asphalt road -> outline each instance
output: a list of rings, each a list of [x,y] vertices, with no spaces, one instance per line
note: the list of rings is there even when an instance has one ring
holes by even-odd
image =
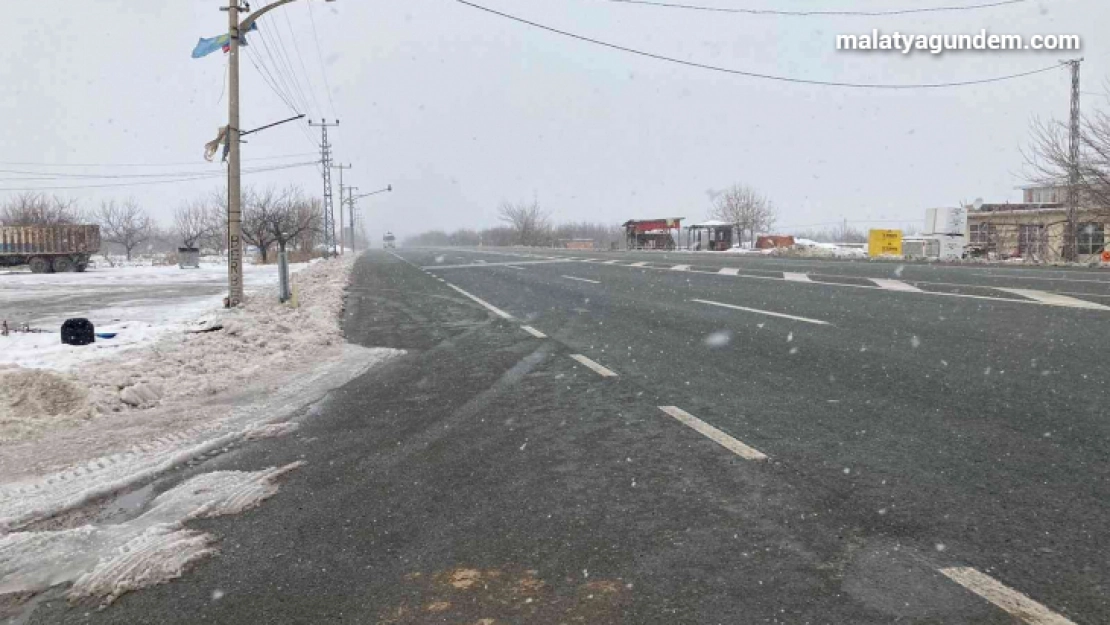
[[[409,354],[346,385],[313,410],[295,436],[249,446],[193,470],[254,469],[305,460],[272,500],[243,515],[191,524],[220,536],[220,553],[169,584],[126,595],[103,612],[45,600],[27,621],[33,623],[1066,623],[1110,623],[1110,425],[1106,418],[1106,326],[1110,318],[1110,274],[1095,271],[796,260],[702,254],[593,254],[407,249],[369,253],[356,268],[345,322],[350,341],[406,349]]]

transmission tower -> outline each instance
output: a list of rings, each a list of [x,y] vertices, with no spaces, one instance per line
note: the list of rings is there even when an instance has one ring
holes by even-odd
[[[336,252],[335,221],[331,177],[332,161],[331,148],[328,138],[328,128],[339,126],[339,119],[332,124],[323,119],[319,123],[309,122],[310,127],[320,127],[322,136],[321,145],[321,161],[324,192],[323,208],[324,212],[323,226],[324,234],[324,254],[325,258]]]

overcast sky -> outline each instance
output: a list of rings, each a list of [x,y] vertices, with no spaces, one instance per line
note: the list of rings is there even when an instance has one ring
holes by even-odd
[[[932,90],[878,91],[789,84],[678,66],[568,39],[445,0],[302,0],[264,16],[243,61],[243,128],[254,128],[294,114],[261,77],[249,58],[269,68],[297,111],[342,121],[332,133],[337,161],[355,165],[346,178],[365,192],[393,184],[396,192],[361,201],[373,234],[494,225],[499,201],[538,198],[558,220],[620,221],[663,216],[706,217],[711,192],[735,183],[749,184],[776,200],[782,227],[848,220],[888,224],[920,221],[926,208],[974,200],[1018,200],[1030,120],[1068,115],[1069,81],[1065,68],[988,85]],[[91,206],[108,197],[134,196],[165,222],[180,202],[222,185],[220,164],[202,161],[203,146],[226,121],[225,54],[190,59],[196,40],[227,30],[219,0],[39,0],[5,3],[0,58],[0,200],[15,189],[154,182],[161,178],[53,178],[56,173],[89,175],[212,174],[212,178],[188,182],[58,190]],[[476,0],[481,4],[581,35],[682,59],[760,73],[827,81],[909,83],[975,80],[1036,69],[1075,55],[1053,52],[867,54],[835,51],[836,34],[898,31],[909,33],[1079,34],[1083,39],[1084,107],[1102,106],[1107,68],[1110,3],[1105,0],[1037,0],[984,10],[878,17],[784,17],[701,12],[592,0]],[[315,161],[319,131],[287,125],[253,135],[244,147],[245,168]],[[687,0],[717,7],[859,10],[978,4],[984,0]],[[321,194],[319,170],[307,167],[246,176],[245,183],[263,186],[295,183]],[[79,167],[62,165],[133,163],[148,167]]]

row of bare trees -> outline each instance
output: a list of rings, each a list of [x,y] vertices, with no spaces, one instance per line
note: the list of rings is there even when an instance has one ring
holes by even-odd
[[[31,192],[15,195],[0,204],[0,226],[47,226],[88,223],[100,225],[102,241],[124,253],[129,261],[135,251],[154,241],[174,241],[173,246],[200,247],[223,253],[226,249],[227,200],[225,192],[217,191],[184,201],[173,211],[173,224],[168,228],[161,227],[145,208],[133,198],[104,200],[95,208],[86,211],[73,199]],[[314,251],[322,237],[322,208],[320,199],[307,197],[299,187],[244,188],[242,222],[244,242],[258,249],[264,263],[274,249],[288,249],[291,245],[305,252]]]

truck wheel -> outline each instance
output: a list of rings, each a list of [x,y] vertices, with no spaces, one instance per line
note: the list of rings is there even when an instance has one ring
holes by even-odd
[[[75,266],[75,271],[80,272],[85,272],[88,266],[88,261],[78,261]]]
[[[53,259],[52,265],[54,273],[63,273],[75,271],[75,263],[68,257],[61,256]]]
[[[29,267],[33,273],[48,273],[52,271],[52,267],[51,263],[47,258],[39,257],[32,257],[28,262]]]

